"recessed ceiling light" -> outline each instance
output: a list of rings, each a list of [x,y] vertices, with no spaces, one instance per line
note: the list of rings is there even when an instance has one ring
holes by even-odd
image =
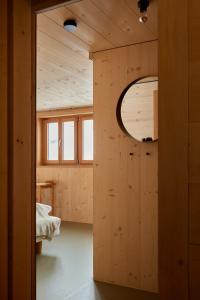
[[[63,25],[65,30],[69,32],[75,32],[77,28],[77,24],[76,20],[73,19],[69,19],[65,21]]]

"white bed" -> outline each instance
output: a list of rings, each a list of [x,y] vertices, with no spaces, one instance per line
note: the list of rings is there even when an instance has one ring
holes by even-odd
[[[52,240],[52,238],[60,234],[60,229],[61,219],[57,217],[51,216],[48,214],[50,213],[52,209],[51,206],[39,203],[36,203],[36,243],[43,242],[41,241],[46,239],[48,240]]]

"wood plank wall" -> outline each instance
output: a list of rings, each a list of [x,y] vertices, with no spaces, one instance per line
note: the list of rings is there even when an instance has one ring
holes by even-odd
[[[37,168],[37,181],[51,181],[55,182],[54,214],[62,219],[62,221],[66,221],[93,224],[93,166],[80,166],[82,167],[64,166],[59,167],[53,166],[41,166]],[[51,206],[51,198],[48,190],[42,192],[43,203],[50,204]],[[37,195],[38,200],[39,195]]]
[[[0,12],[0,76],[0,139],[1,143],[0,150],[0,234],[1,238],[0,257],[0,272],[1,276],[0,285],[0,299],[7,299],[8,261],[8,205],[7,198],[8,194],[7,190],[8,174],[8,157],[7,153],[8,147],[8,129],[7,122],[8,100],[7,77],[8,79],[7,60],[7,48],[8,44],[7,37],[7,1],[1,1]]]
[[[189,233],[190,277],[190,300],[196,300],[200,299],[200,141],[199,137],[200,131],[200,102],[199,98],[200,92],[200,2],[197,0],[189,1],[189,146],[190,144],[189,151]]]
[[[199,0],[185,0],[181,2],[172,0],[159,0],[159,6],[160,67],[159,73],[161,85],[159,99],[163,99],[159,112],[159,132],[162,143],[160,158],[165,162],[159,170],[160,177],[159,184],[162,190],[160,197],[161,201],[159,205],[160,215],[163,219],[160,225],[160,275],[161,300],[188,299],[187,245],[189,245],[190,253],[190,300],[199,299],[199,280],[200,276],[199,251],[199,155],[199,141],[198,137],[200,112],[198,99],[199,89],[199,18]],[[10,49],[10,55],[15,61],[11,75],[10,90],[14,85],[14,108],[13,112],[14,130],[13,147],[10,149],[14,151],[14,183],[15,201],[13,210],[15,227],[13,232],[14,254],[13,281],[10,281],[10,290],[13,286],[13,299],[31,299],[31,276],[30,225],[31,211],[29,199],[31,189],[30,184],[31,172],[30,167],[31,139],[30,135],[31,129],[31,115],[30,106],[25,105],[31,101],[30,83],[30,59],[23,59],[31,54],[30,39],[31,35],[30,26],[30,1],[14,0],[14,48]],[[129,258],[135,255],[133,249],[128,253],[126,249],[130,249],[128,242],[127,235],[120,235],[122,227],[118,226],[115,232],[118,237],[114,245],[119,246],[120,253],[113,248],[107,250],[104,243],[98,245],[98,251],[105,249],[109,255],[110,261],[101,256],[101,262],[105,271],[105,263],[108,263],[107,274],[117,271],[116,278],[121,270],[120,280],[125,273],[119,265],[114,266],[114,262],[119,259],[124,265],[125,257]],[[113,223],[101,227],[103,232],[104,228],[111,232],[120,219],[121,213],[117,207],[124,208],[123,203],[117,200],[113,211],[113,201],[103,200],[107,212],[114,215]],[[188,121],[186,105],[188,92],[188,55],[187,51],[188,43],[187,36],[188,4],[189,6],[189,60],[190,66],[189,75],[189,136],[190,140],[189,157],[189,179],[187,178],[188,168],[185,164],[188,160],[188,140],[185,125]],[[186,215],[188,211],[187,192],[188,181],[190,206],[189,227]],[[126,62],[123,55],[116,59],[122,63],[121,67],[127,73]],[[38,1],[40,8],[46,8],[47,3],[52,4],[53,1]],[[109,94],[112,100],[114,94],[118,97],[119,91],[114,91],[111,87]],[[106,112],[110,111],[110,97],[105,105]],[[112,71],[105,58],[104,63],[108,73]],[[124,223],[131,227],[130,218],[124,218]],[[115,70],[111,75],[120,77],[122,73]],[[122,160],[118,160],[118,169],[122,167]],[[115,171],[111,180],[112,186],[115,181]],[[114,154],[116,150],[115,142],[111,148]],[[100,219],[96,214],[95,219],[100,223]],[[119,185],[125,184],[124,178]],[[107,136],[114,137],[108,131]],[[127,197],[121,197],[127,203]],[[190,240],[188,244],[188,227]],[[107,233],[107,241],[111,236]],[[123,76],[122,82],[127,83]],[[18,142],[24,140],[24,145]],[[111,277],[107,276],[108,280],[112,281]],[[4,120],[0,118],[1,125]],[[127,244],[123,243],[126,238]],[[107,215],[103,214],[102,219]],[[133,53],[128,55],[130,58]],[[120,213],[115,214],[116,210]]]
[[[34,109],[32,112],[32,107],[34,100],[32,103],[31,79],[32,75],[31,62],[32,57],[31,40],[31,0],[12,0],[9,12],[11,33],[9,37],[11,42],[9,57],[11,61],[10,79],[9,86],[12,104],[10,114],[12,130],[12,143],[10,146],[10,153],[12,156],[12,179],[10,188],[12,191],[12,212],[10,212],[12,216],[12,278],[10,278],[10,286],[9,290],[11,291],[10,299],[14,300],[23,299],[30,299],[34,298],[34,286],[32,286],[32,275],[34,276],[32,265],[32,246],[33,242],[31,238],[33,221],[32,218],[35,210],[32,204],[31,196],[35,197],[32,188],[34,185],[34,180],[32,168],[34,148],[31,146],[35,144],[34,137]]]
[[[158,230],[157,223],[157,164],[158,160],[157,143],[149,144],[140,143],[124,134],[119,127],[116,117],[116,109],[118,100],[124,88],[132,81],[143,76],[154,75],[158,74],[157,57],[157,42],[150,42],[132,46],[94,53],[94,109],[95,153],[94,176],[94,278],[97,280],[150,291],[157,292],[158,286],[157,263],[158,259],[157,246],[157,234]]]
[[[81,107],[81,108],[53,110],[51,111],[43,111],[37,112],[37,123],[36,127],[37,131],[37,145],[36,149],[37,157],[37,167],[36,178],[37,182],[51,181],[55,182],[54,213],[64,221],[93,224],[93,165],[81,165],[47,166],[43,165],[41,156],[42,150],[42,119],[53,117],[57,117],[79,115],[85,115],[93,113],[93,107]],[[42,202],[51,205],[51,201],[50,190],[44,190],[42,193]],[[39,199],[39,189],[37,189],[36,199]]]
[[[179,299],[184,300],[188,299],[188,4],[188,0],[179,1],[169,0],[161,0],[159,3],[159,78],[160,82],[159,93],[159,162],[158,160],[159,170],[158,182],[159,190],[159,279],[162,300],[174,300]]]

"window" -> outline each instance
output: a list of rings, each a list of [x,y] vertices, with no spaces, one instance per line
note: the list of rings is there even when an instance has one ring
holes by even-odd
[[[91,164],[93,160],[93,120],[92,115],[83,116],[79,116],[56,118],[51,118],[43,120],[43,141],[42,145],[43,159],[44,164]]]
[[[58,140],[59,142],[58,133],[58,123],[56,122],[51,122],[53,123],[48,123],[47,130],[48,143],[47,150],[47,156],[49,161],[53,161],[58,160]]]
[[[88,163],[92,161],[93,159],[93,120],[92,118],[88,116],[85,116],[80,118],[79,127],[79,133],[80,137],[79,141],[80,145],[79,150],[79,158],[80,162],[84,163]]]
[[[63,143],[62,148],[62,159],[65,161],[74,161],[75,159],[75,122],[74,120],[72,121],[66,121],[62,123],[62,133],[63,131],[62,139]]]

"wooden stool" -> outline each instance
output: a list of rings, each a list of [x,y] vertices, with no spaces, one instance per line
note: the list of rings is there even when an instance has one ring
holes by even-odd
[[[36,183],[36,187],[39,188],[39,197],[38,202],[41,203],[42,203],[42,189],[46,189],[50,188],[51,190],[51,194],[52,200],[51,198],[52,210],[52,216],[54,213],[54,189],[55,183],[50,181],[48,182],[38,182]]]

